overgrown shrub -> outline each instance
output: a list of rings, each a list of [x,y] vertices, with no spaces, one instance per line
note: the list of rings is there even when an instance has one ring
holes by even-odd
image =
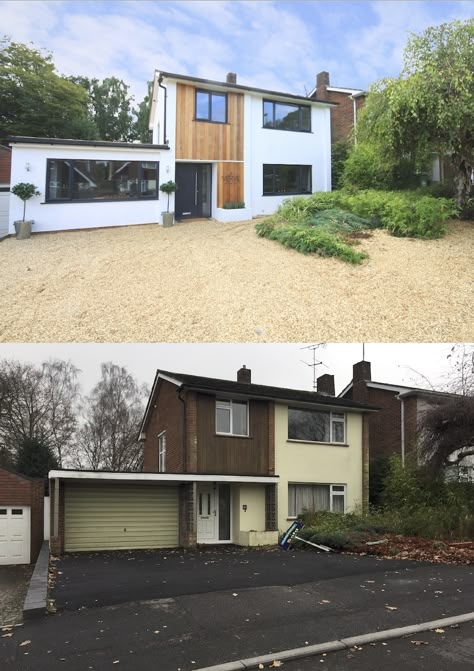
[[[324,257],[334,256],[351,263],[357,264],[367,257],[366,253],[357,251],[343,240],[341,236],[327,232],[320,228],[307,226],[299,224],[291,224],[283,225],[271,222],[262,222],[256,225],[256,231],[259,236],[279,241],[285,246],[306,254],[314,253]]]
[[[346,160],[340,180],[340,184],[344,187],[353,187],[363,189],[389,189],[393,187],[392,172],[392,166],[384,163],[379,151],[372,145],[364,143],[360,143],[355,145]]]
[[[339,189],[342,185],[341,181],[345,162],[347,160],[351,146],[348,140],[341,140],[334,143],[331,148],[331,180],[333,189]]]

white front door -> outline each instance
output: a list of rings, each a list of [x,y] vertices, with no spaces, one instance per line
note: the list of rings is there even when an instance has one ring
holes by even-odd
[[[0,565],[23,564],[30,564],[30,508],[22,506],[0,506]]]
[[[197,498],[197,543],[211,543],[217,541],[217,488],[213,485],[203,485],[198,487]]]

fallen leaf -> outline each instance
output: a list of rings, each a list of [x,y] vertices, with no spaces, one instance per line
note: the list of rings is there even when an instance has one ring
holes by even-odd
[[[233,593],[232,596],[235,597],[239,595],[237,593]]]
[[[154,634],[158,634],[161,632],[159,630],[155,630],[154,633]]]
[[[269,668],[277,668],[283,665],[284,664],[280,661],[276,660],[274,661],[273,661]]]
[[[260,669],[264,669],[264,665],[260,663],[258,667]]]
[[[10,626],[6,626],[1,628],[2,631],[10,631],[14,628]]]
[[[398,609],[397,607],[389,606],[390,605],[385,605],[385,608],[390,611],[394,611]]]
[[[120,660],[116,660],[112,662],[114,663],[112,664],[118,664]]]
[[[411,643],[418,646],[421,645],[428,645],[428,642],[420,640],[411,640]]]
[[[332,603],[328,600],[323,600],[319,603],[322,604],[327,604]]]
[[[31,643],[31,640],[26,640],[19,644],[20,647],[23,646],[27,645]]]
[[[3,638],[8,637],[12,637],[13,635],[13,633],[5,633],[7,634],[3,634],[1,637]]]
[[[437,628],[436,630],[435,628],[435,633],[440,633],[438,634],[445,633],[445,630],[441,628]]]

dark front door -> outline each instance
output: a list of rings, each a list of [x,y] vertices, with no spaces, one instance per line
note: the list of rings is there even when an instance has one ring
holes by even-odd
[[[177,163],[176,166],[175,180],[177,185],[175,200],[175,215],[177,219],[211,217],[211,164],[181,163]]]

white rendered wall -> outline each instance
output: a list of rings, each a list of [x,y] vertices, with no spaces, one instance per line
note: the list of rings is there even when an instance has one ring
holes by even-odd
[[[331,191],[330,108],[312,106],[311,115],[311,133],[263,128],[263,95],[247,95],[245,109],[245,184],[246,188],[245,199],[246,205],[251,207],[253,216],[272,214],[289,195],[279,196],[263,196],[263,164],[291,164],[312,166],[312,191]],[[250,185],[250,197],[248,190]]]
[[[114,226],[120,226],[161,222],[161,212],[166,209],[166,195],[159,192],[159,199],[106,202],[97,201],[87,202],[45,203],[47,159],[73,159],[159,161],[159,184],[173,178],[174,170],[174,160],[171,173],[168,151],[106,147],[89,147],[74,145],[55,145],[19,144],[12,147],[12,162],[11,185],[21,182],[31,182],[40,190],[40,196],[35,196],[28,201],[26,207],[26,218],[34,220],[33,232],[55,231]],[[10,234],[14,234],[14,221],[23,219],[23,202],[11,193],[10,200],[9,229]],[[28,163],[30,170],[26,169]]]

